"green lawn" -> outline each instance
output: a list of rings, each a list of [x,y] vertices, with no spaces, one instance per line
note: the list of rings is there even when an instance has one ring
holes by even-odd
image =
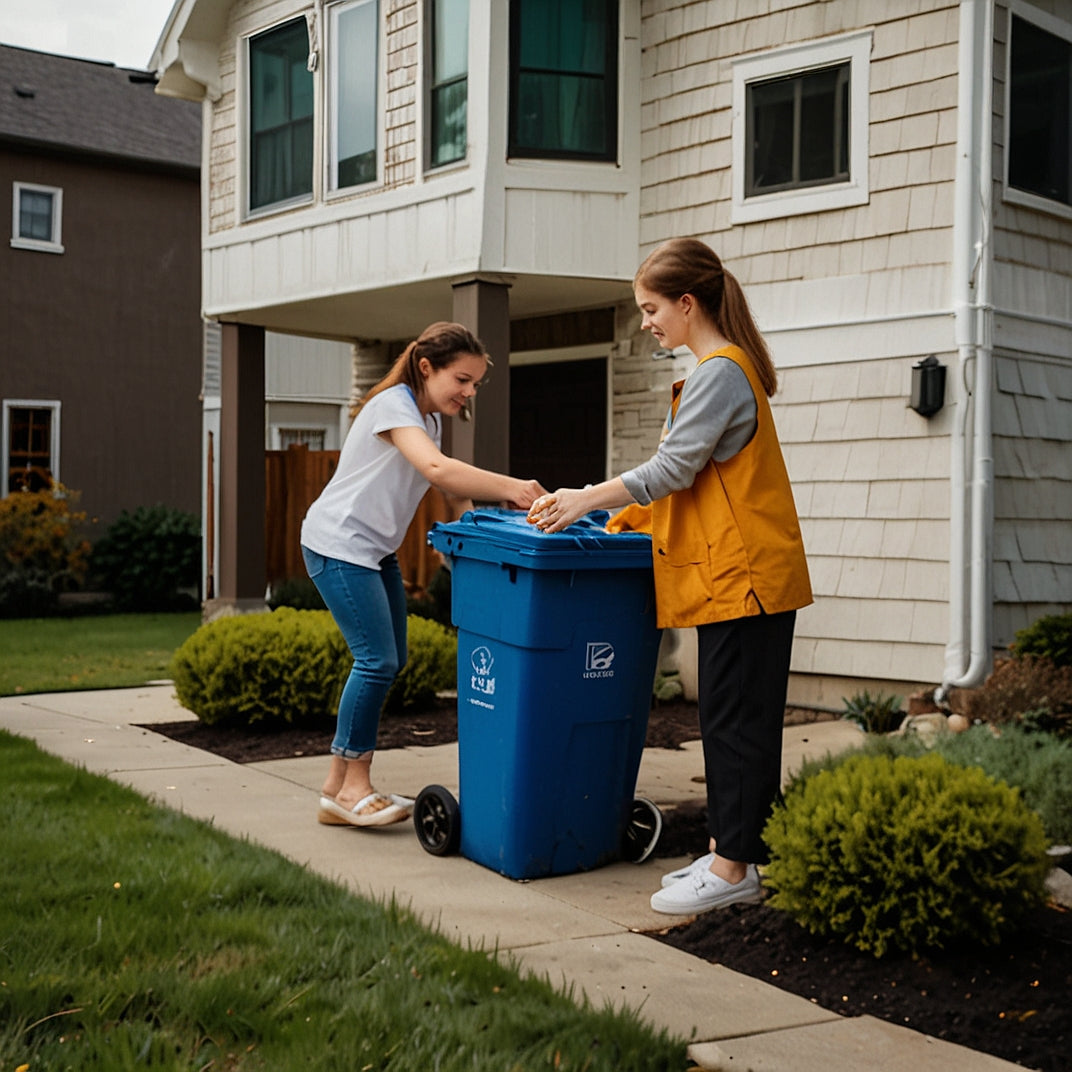
[[[0,620],[0,695],[137,686],[166,676],[172,654],[200,625],[200,612],[182,613],[93,615],[62,618]]]
[[[132,1071],[149,1067],[165,1072],[214,1069],[241,1072],[438,1070],[442,1072],[582,1072],[683,1072],[688,1066],[685,1042],[642,1024],[634,1014],[587,1006],[480,949],[462,949],[422,925],[401,906],[366,901],[274,853],[147,801],[130,789],[49,756],[26,740],[0,731],[0,892],[0,1069]]]

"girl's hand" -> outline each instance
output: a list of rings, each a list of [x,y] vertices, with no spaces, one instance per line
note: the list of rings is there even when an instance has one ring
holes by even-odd
[[[533,503],[541,497],[547,495],[546,490],[537,480],[516,480],[517,488],[514,497],[506,504],[509,508],[526,510],[532,507]]]
[[[552,533],[560,531],[590,511],[586,501],[586,492],[590,489],[569,489],[561,488],[550,494],[542,496],[535,501],[529,511],[527,519],[542,531]]]

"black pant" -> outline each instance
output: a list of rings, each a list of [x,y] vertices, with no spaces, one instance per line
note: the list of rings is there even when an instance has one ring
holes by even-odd
[[[719,855],[735,861],[764,864],[770,859],[761,834],[780,790],[782,741],[790,659],[796,611],[761,615],[698,626],[698,708],[704,752],[708,807],[708,828],[717,845]]]

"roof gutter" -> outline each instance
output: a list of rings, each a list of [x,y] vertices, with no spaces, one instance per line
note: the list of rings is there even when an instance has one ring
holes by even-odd
[[[993,374],[991,275],[993,52],[993,0],[960,0],[957,162],[955,183],[953,271],[955,338],[958,354],[960,399],[951,436],[950,509],[950,629],[943,680],[934,696],[943,701],[951,688],[972,688],[982,683],[990,667],[992,642],[992,546],[993,512],[992,402]]]

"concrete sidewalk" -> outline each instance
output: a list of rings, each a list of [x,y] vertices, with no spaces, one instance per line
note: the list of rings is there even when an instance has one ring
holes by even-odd
[[[587,995],[594,1004],[634,1007],[650,1023],[692,1040],[689,1056],[704,1069],[747,1069],[756,1072],[839,1072],[866,1068],[890,1072],[1023,1072],[1019,1066],[870,1017],[846,1019],[796,996],[652,940],[643,934],[685,920],[652,912],[648,901],[662,874],[686,860],[616,864],[590,872],[523,882],[512,881],[460,856],[434,858],[421,848],[409,822],[374,830],[322,826],[316,822],[318,791],[328,761],[322,756],[240,765],[161,736],[142,725],[194,717],[178,705],[169,683],[133,689],[0,698],[0,728],[36,741],[46,752],[127,785],[158,802],[274,850],[372,899],[398,898],[435,929],[461,944],[498,950],[522,968]],[[425,785],[439,783],[457,794],[458,760],[456,745],[382,751],[375,760],[375,783],[386,791],[415,796]],[[697,741],[678,751],[650,749],[644,753],[636,792],[661,804],[703,797],[701,748]],[[833,721],[785,729],[784,764],[788,772],[804,760],[859,741],[859,732],[846,722]]]

